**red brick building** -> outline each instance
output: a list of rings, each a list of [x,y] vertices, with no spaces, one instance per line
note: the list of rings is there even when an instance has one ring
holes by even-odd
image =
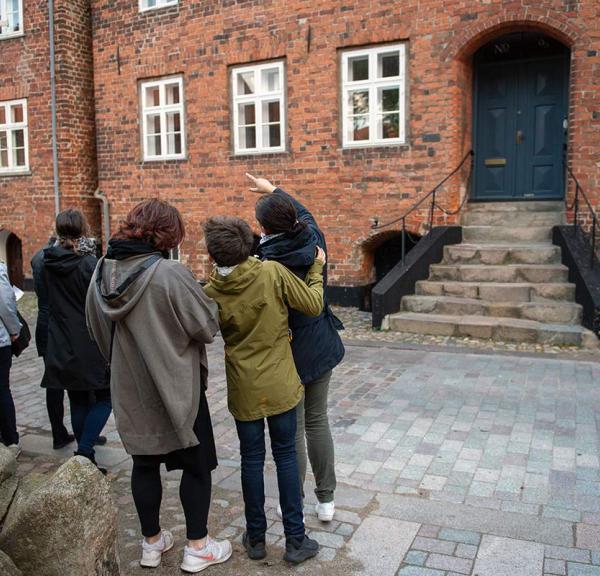
[[[208,264],[200,233],[201,222],[210,214],[237,214],[252,220],[255,197],[246,190],[245,171],[267,176],[298,196],[314,211],[328,236],[332,285],[361,288],[373,281],[376,248],[398,235],[398,226],[372,231],[374,218],[383,223],[398,216],[453,170],[470,148],[475,150],[472,194],[475,199],[565,198],[562,151],[596,207],[600,204],[600,4],[595,0],[440,0],[305,2],[272,0],[263,2],[176,0],[55,0],[54,10],[59,198],[61,207],[83,205],[100,235],[101,203],[92,196],[97,188],[108,198],[111,230],[134,203],[156,195],[174,202],[185,216],[189,234],[181,248],[181,259],[203,278]],[[22,240],[25,262],[42,245],[51,227],[55,206],[51,119],[51,94],[48,3],[22,0],[22,32],[0,36],[0,103],[24,100],[27,108],[28,166],[0,166],[0,239],[12,232]],[[439,203],[455,209],[464,197],[469,163],[440,192]],[[425,209],[410,221],[411,232],[419,234],[427,214]],[[2,6],[21,6],[20,0],[0,0],[0,21]],[[4,126],[0,123],[0,156]]]

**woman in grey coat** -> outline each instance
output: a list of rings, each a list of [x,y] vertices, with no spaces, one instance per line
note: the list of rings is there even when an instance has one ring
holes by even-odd
[[[9,377],[12,360],[12,341],[17,339],[21,329],[21,324],[17,315],[16,298],[8,276],[7,265],[0,260],[0,430],[2,443],[10,448],[17,457],[20,452],[19,437],[16,425],[15,407],[9,384]]]

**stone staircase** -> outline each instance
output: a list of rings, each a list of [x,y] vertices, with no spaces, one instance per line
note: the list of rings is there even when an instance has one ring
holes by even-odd
[[[599,342],[594,334],[581,326],[582,307],[575,303],[575,285],[568,282],[568,270],[561,262],[561,249],[552,244],[552,227],[564,223],[564,204],[560,202],[471,203],[462,218],[463,244],[445,246],[443,263],[430,266],[430,279],[416,283],[416,294],[402,299],[400,312],[387,317],[383,326],[395,331],[446,336],[470,337],[509,342],[526,342],[596,348]]]

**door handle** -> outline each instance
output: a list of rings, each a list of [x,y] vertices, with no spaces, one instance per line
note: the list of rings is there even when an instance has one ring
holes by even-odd
[[[521,130],[517,130],[516,135],[516,142],[517,144],[521,144],[524,140],[525,139],[524,132]]]

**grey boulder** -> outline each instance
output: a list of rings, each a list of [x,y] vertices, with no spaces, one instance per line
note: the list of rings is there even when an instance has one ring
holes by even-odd
[[[0,574],[3,576],[23,576],[23,573],[19,570],[8,556],[0,550]]]

